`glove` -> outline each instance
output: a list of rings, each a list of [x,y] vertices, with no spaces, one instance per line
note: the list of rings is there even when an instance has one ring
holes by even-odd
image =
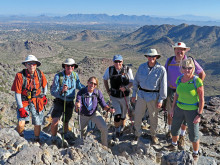
[[[26,110],[24,109],[26,108],[20,108],[19,111],[20,117],[24,118],[28,116],[28,114]]]
[[[47,100],[46,96],[44,96],[43,99],[43,104],[46,105],[48,101]]]

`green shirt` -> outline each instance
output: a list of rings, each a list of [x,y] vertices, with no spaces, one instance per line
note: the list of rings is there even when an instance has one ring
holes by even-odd
[[[178,101],[183,103],[190,104],[194,104],[198,102],[199,102],[199,97],[196,89],[195,88],[194,84],[193,79],[190,80],[184,83],[182,82],[180,82],[176,90],[176,91],[178,95]],[[182,109],[185,110],[195,110],[199,108],[195,105],[185,105],[177,103],[177,106]],[[194,81],[196,81],[196,87],[198,88],[202,86],[203,86],[203,81],[199,78],[198,78]],[[181,76],[179,76],[176,81],[176,83],[177,85],[180,77]]]

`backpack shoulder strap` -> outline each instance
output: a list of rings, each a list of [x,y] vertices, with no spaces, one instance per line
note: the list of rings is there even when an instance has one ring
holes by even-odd
[[[173,59],[174,57],[175,56],[171,56],[168,60],[166,69],[168,72],[168,67]]]
[[[40,85],[41,88],[42,85],[42,75],[40,69],[36,68],[37,73]]]
[[[25,89],[27,85],[27,78],[25,77],[27,77],[26,73],[26,69],[23,69],[20,73],[22,74],[23,84],[22,85],[22,89]]]
[[[73,71],[72,73],[73,73],[75,81],[77,80],[76,72]]]
[[[113,74],[114,70],[114,66],[110,66],[109,69],[109,78],[111,78]]]
[[[193,78],[193,81],[195,89],[197,90],[196,81],[198,78],[199,77],[195,75]]]
[[[181,78],[182,80],[183,75],[181,75],[178,80],[177,82],[177,86],[176,89],[181,82]]]
[[[58,73],[59,77],[59,85],[62,86],[63,79],[63,75],[62,72],[60,72]]]

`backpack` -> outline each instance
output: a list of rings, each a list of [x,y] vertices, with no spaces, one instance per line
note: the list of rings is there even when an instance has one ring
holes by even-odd
[[[22,73],[23,84],[22,85],[22,89],[26,89],[27,84],[27,80],[26,69],[24,69],[20,72]],[[42,85],[42,75],[40,69],[36,68],[37,73],[40,85],[41,88]]]
[[[59,83],[61,87],[62,85],[63,80],[63,76],[62,72],[60,72],[58,73],[59,77]],[[76,72],[72,71],[72,72],[74,76],[75,82],[77,79]]]
[[[110,66],[109,69],[109,76],[110,80],[113,75],[114,69],[115,67],[114,66]],[[125,74],[127,74],[129,70],[129,67],[125,65],[123,65],[122,69],[122,73]],[[118,75],[117,74],[117,76],[118,76]]]

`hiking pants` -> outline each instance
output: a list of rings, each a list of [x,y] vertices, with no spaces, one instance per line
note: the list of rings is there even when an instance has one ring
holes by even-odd
[[[80,115],[81,131],[82,129],[81,134],[82,137],[83,135],[83,131],[84,129],[88,124],[90,120],[94,123],[95,123],[98,129],[100,130],[101,134],[101,141],[103,145],[108,146],[107,137],[108,139],[108,128],[103,118],[99,112],[97,110],[93,115],[89,116],[85,116],[82,114]]]
[[[154,100],[147,102],[143,99],[139,97],[138,96],[135,108],[134,117],[135,136],[141,136],[142,132],[141,130],[142,118],[144,117],[146,109],[148,109],[149,113],[150,125],[150,130],[151,136],[155,136],[156,134],[157,127],[158,123],[158,117],[159,109],[155,106],[157,106],[157,100]]]

